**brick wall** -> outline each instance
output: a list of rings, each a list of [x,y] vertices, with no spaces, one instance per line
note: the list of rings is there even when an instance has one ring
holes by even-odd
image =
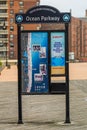
[[[23,10],[23,14],[24,13],[28,10],[34,6],[36,6],[37,2],[39,2],[39,0],[22,0],[24,1],[24,5],[22,6],[19,5],[20,0],[14,0],[14,4],[11,8],[10,5],[10,0],[8,0],[8,24],[9,22],[8,26],[8,30],[9,32],[8,37],[9,41],[8,39],[9,43],[8,42],[9,53],[8,51],[9,58],[16,59],[17,59],[17,26],[14,22],[12,23],[11,24],[10,19],[13,18],[15,22],[14,16],[15,16],[15,13],[19,13],[20,10]],[[39,25],[40,24],[29,24],[27,25],[22,25],[25,31],[26,30],[36,30]],[[15,36],[14,37],[13,40],[10,40],[10,36],[11,34]],[[12,58],[10,55],[11,52],[14,52],[14,56]],[[11,46],[10,48],[10,45],[11,41],[14,45],[13,49]],[[10,14],[11,9],[12,10],[14,11],[14,14]],[[14,30],[10,30],[11,25],[12,26],[14,27]]]

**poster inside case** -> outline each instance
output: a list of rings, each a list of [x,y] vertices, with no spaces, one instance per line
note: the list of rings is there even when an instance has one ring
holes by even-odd
[[[49,89],[48,70],[48,33],[46,32],[23,32],[21,33],[22,53],[22,65],[21,63],[22,67],[22,92],[31,93],[48,93]]]
[[[65,74],[65,33],[63,32],[51,32],[51,75],[58,75]]]

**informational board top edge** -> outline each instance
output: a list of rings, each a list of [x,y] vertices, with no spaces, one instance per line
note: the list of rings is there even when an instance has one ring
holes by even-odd
[[[47,5],[39,5],[41,6],[36,6],[28,10],[25,14],[21,13],[16,14],[15,17],[15,23],[18,24],[27,24],[31,23],[29,24],[34,23],[38,23],[36,24],[41,23],[69,23],[71,20],[71,13],[67,12],[61,12],[55,8]]]

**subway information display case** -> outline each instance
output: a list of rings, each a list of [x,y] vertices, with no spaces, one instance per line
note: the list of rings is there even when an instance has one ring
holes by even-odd
[[[57,9],[53,7],[44,5],[40,6],[36,6],[30,9],[24,14],[16,14],[15,17],[15,23],[17,24],[18,40],[18,123],[20,124],[24,123],[22,121],[22,94],[27,95],[27,94],[31,95],[36,94],[34,95],[47,94],[65,94],[66,98],[66,116],[65,123],[70,123],[69,106],[69,66],[68,49],[69,51],[68,42],[68,32],[69,24],[71,20],[71,14],[68,12],[61,12]],[[24,24],[40,24],[45,23],[58,23],[56,24],[63,23],[66,29],[62,30],[54,30],[38,31],[34,30],[30,31],[30,30],[21,31],[21,25]],[[60,77],[65,77],[65,82],[59,82],[61,83],[55,82],[51,79],[53,78],[57,78]]]
[[[53,92],[52,90],[52,86],[53,86],[53,90],[55,90],[56,85],[54,82],[54,86],[51,80],[51,76],[56,77],[63,75],[61,76],[65,76],[65,31],[53,31],[49,32],[45,31],[22,31],[21,34],[21,66],[22,74],[21,78],[22,86],[22,94],[47,94]],[[57,92],[56,90],[57,94],[60,89],[62,93],[65,91],[65,87],[64,86],[59,89],[60,85],[56,87]]]

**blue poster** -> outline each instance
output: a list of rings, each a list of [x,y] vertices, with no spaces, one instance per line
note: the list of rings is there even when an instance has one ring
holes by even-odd
[[[49,89],[48,86],[49,86],[48,83],[48,33],[44,32],[34,32],[30,33],[27,33],[27,44],[25,43],[26,44],[25,47],[27,49],[23,50],[23,57],[27,57],[25,58],[24,58],[22,62],[23,66],[24,77],[22,78],[24,78],[22,90],[24,91],[22,92],[33,93],[47,93]]]
[[[55,74],[53,75],[57,74],[55,75],[60,74],[65,74],[65,33],[63,32],[52,32],[51,35],[51,74]]]

